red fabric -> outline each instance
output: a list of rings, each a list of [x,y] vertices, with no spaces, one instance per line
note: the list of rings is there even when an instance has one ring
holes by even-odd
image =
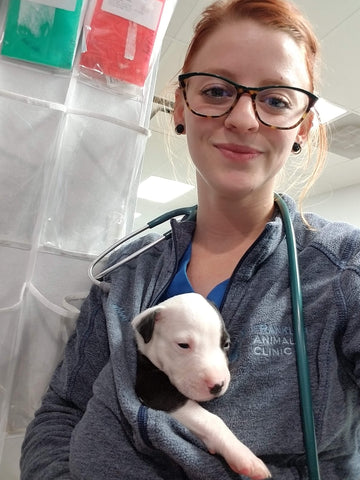
[[[143,86],[149,70],[149,63],[155,40],[157,29],[153,31],[137,23],[136,47],[134,59],[130,60],[125,58],[125,51],[128,33],[129,24],[129,20],[104,11],[101,8],[103,0],[97,0],[94,11],[86,38],[86,45],[87,51],[82,54],[80,60],[81,66],[91,70],[93,75],[98,76],[104,75],[123,80],[136,85]],[[160,0],[162,4],[162,10],[166,0]]]

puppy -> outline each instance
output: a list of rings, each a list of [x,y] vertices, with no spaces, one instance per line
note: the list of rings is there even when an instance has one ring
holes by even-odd
[[[199,294],[189,293],[171,298],[154,307],[146,310],[134,318],[132,322],[138,349],[138,358],[136,388],[136,393],[144,404],[151,408],[168,412],[203,441],[210,453],[222,455],[232,470],[256,480],[270,478],[271,474],[265,465],[243,444],[236,437],[219,417],[206,410],[197,403],[211,400],[225,393],[229,385],[230,379],[227,355],[230,345],[230,339],[221,316],[217,309]]]

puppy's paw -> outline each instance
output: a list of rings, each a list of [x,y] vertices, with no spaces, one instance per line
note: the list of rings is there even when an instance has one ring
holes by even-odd
[[[240,445],[234,446],[228,452],[228,449],[222,454],[232,470],[253,480],[261,480],[270,479],[272,476],[269,470],[263,462],[257,457],[244,445],[240,442],[237,443]]]
[[[252,451],[232,434],[223,436],[222,441],[217,450],[224,458],[232,470],[253,480],[263,480],[271,478],[271,473],[262,460],[255,455]]]
[[[266,466],[261,460],[258,459],[249,466],[243,466],[228,464],[232,470],[253,480],[267,480],[273,478],[270,472]]]

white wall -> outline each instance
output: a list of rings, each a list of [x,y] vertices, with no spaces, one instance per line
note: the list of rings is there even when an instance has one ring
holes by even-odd
[[[354,225],[360,228],[360,183],[354,185],[330,192],[314,196],[308,198],[305,205],[306,206],[305,210],[314,212],[330,220],[337,221],[343,221]]]

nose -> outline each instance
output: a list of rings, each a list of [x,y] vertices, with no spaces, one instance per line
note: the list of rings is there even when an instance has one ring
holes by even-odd
[[[220,384],[216,384],[209,388],[210,393],[213,395],[219,395],[224,386],[224,381]]]
[[[259,121],[256,114],[254,105],[252,99],[249,94],[242,94],[233,108],[226,117],[225,122],[225,126],[228,128],[234,128],[246,131],[254,131],[258,130],[259,126]]]

